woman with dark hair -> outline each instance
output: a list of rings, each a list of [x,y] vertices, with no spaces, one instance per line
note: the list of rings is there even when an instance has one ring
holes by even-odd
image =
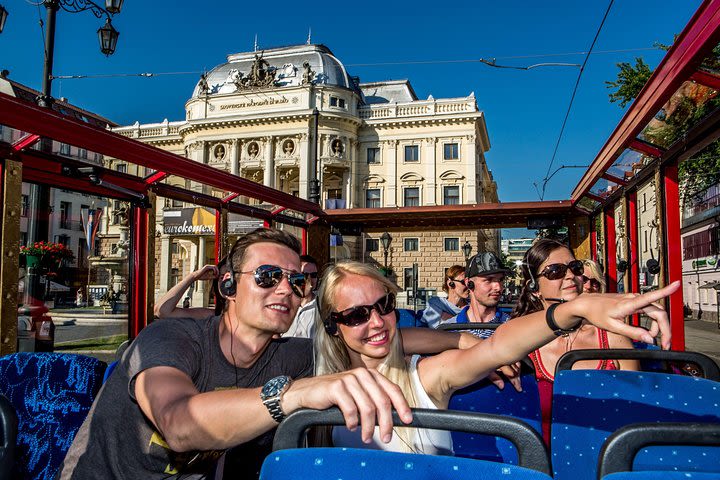
[[[516,308],[512,315],[513,318],[528,315],[576,299],[583,291],[584,266],[582,261],[577,260],[565,244],[551,239],[539,239],[525,254],[522,267],[524,285]],[[560,357],[569,351],[582,349],[633,348],[631,340],[624,336],[606,331],[584,321],[578,329],[564,334],[532,352],[530,357],[535,367],[539,388],[543,422],[543,435],[548,442],[551,415],[552,388],[555,368]],[[573,369],[624,370],[639,370],[638,362],[634,360],[594,360],[577,362]]]

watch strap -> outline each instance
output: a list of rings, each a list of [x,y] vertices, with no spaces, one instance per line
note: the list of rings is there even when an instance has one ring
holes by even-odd
[[[560,303],[554,303],[547,308],[545,317],[547,325],[553,332],[557,336],[566,336],[570,333],[577,330],[580,326],[582,322],[581,318],[576,324],[566,329],[559,327],[555,321],[554,312]]]

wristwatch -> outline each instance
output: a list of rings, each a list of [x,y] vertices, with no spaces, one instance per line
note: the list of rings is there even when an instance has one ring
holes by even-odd
[[[280,423],[286,416],[281,407],[280,402],[282,396],[292,383],[292,379],[288,376],[282,375],[270,379],[262,388],[260,395],[261,400],[268,410],[271,416],[276,422]]]

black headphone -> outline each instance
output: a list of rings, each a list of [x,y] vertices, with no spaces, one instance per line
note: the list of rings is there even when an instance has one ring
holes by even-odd
[[[527,263],[523,263],[523,265],[526,269],[530,278],[526,285],[527,289],[530,293],[537,293],[539,289],[539,285],[531,271],[530,267]]]
[[[452,289],[455,288],[456,285],[454,281],[451,279],[448,283],[448,287]]]
[[[467,280],[466,285],[467,289],[474,291],[475,285],[474,281],[470,280]]]
[[[227,257],[226,262],[226,266],[228,273],[231,273],[229,278],[219,280],[218,285],[218,289],[224,297],[230,297],[235,295],[237,287],[235,280],[235,272],[232,265],[232,261],[233,255],[235,251],[235,246],[234,244],[231,250]]]

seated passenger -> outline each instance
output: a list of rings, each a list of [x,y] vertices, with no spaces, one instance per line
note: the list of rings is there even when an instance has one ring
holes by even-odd
[[[308,281],[306,285],[304,298],[301,301],[301,305],[290,328],[283,336],[288,337],[292,337],[313,338],[317,314],[317,308],[316,293],[318,282],[318,265],[316,260],[310,255],[300,255],[301,267],[301,272],[306,274]]]
[[[575,259],[572,253],[563,243],[550,239],[539,239],[525,254],[523,266],[524,286],[517,306],[512,315],[517,317],[535,312],[544,311],[551,306],[565,303],[578,298],[589,297],[598,298],[590,294],[579,295],[582,291],[583,262]],[[582,322],[577,330],[562,335],[529,354],[536,371],[540,394],[544,438],[548,441],[551,416],[552,388],[556,364],[560,357],[570,350],[583,349],[632,348],[632,343],[623,331],[613,333],[586,322]],[[639,370],[639,363],[634,360],[603,360],[599,361],[582,361],[575,364],[574,369],[625,370]]]
[[[511,271],[503,266],[499,258],[493,252],[486,252],[477,254],[468,261],[465,273],[465,284],[469,292],[469,305],[463,307],[456,316],[439,323],[504,323],[510,318],[510,314],[498,310],[505,278]],[[479,329],[469,331],[480,338],[487,338],[493,335],[494,329]]]
[[[311,341],[295,338],[274,338],[289,328],[303,296],[306,278],[300,271],[300,242],[287,232],[271,229],[258,229],[240,238],[231,249],[229,271],[222,276],[220,287],[226,299],[224,315],[201,319],[156,320],[140,332],[125,352],[114,373],[103,386],[87,418],[79,430],[59,472],[59,479],[187,479],[214,478],[218,460],[228,448],[238,447],[232,471],[224,471],[228,478],[256,478],[264,458],[271,450],[274,428],[286,415],[301,408],[323,409],[338,405],[343,412],[349,429],[359,425],[369,442],[377,419],[383,435],[392,436],[391,408],[395,408],[405,422],[411,421],[412,415],[399,388],[377,373],[367,369],[357,369],[337,375],[303,379],[313,373]]]
[[[513,363],[560,335],[577,329],[585,318],[595,325],[650,343],[658,329],[649,331],[625,324],[624,317],[637,311],[643,311],[657,322],[656,327],[662,332],[663,348],[669,348],[670,334],[667,314],[653,302],[677,290],[680,282],[636,298],[623,298],[612,295],[583,295],[553,309],[546,317],[545,312],[537,312],[501,325],[493,336],[465,350],[448,350],[432,357],[422,358],[414,356],[407,362],[396,329],[395,295],[398,288],[370,265],[350,261],[339,263],[326,271],[319,290],[320,313],[323,324],[318,324],[315,340],[315,370],[318,375],[332,374],[354,368],[367,368],[375,375],[383,375],[399,386],[412,407],[447,408],[450,397],[456,390],[472,384],[483,378],[499,366]],[[375,430],[371,443],[365,444],[358,434],[343,427],[333,428],[332,440],[335,445],[427,453],[450,453],[452,449],[450,433],[431,430],[396,428],[394,436]]]
[[[431,328],[436,328],[441,322],[456,316],[467,303],[469,293],[464,283],[465,279],[465,268],[460,265],[453,265],[446,271],[442,288],[447,295],[447,298],[436,296],[430,298],[421,318],[420,322],[425,325]]]
[[[583,293],[606,293],[606,283],[602,269],[598,263],[592,260],[588,259],[583,261],[584,273],[582,277],[583,287]]]
[[[199,269],[187,275],[179,282],[164,294],[156,303],[154,309],[154,315],[158,318],[183,318],[206,319],[214,315],[218,315],[222,312],[225,301],[218,289],[218,277],[227,271],[227,257],[223,257],[218,263],[218,265],[206,265]],[[184,301],[182,309],[176,307],[185,291],[198,281],[212,280],[212,287],[215,299],[215,308],[199,307],[186,307]],[[189,292],[186,301],[191,297]]]

